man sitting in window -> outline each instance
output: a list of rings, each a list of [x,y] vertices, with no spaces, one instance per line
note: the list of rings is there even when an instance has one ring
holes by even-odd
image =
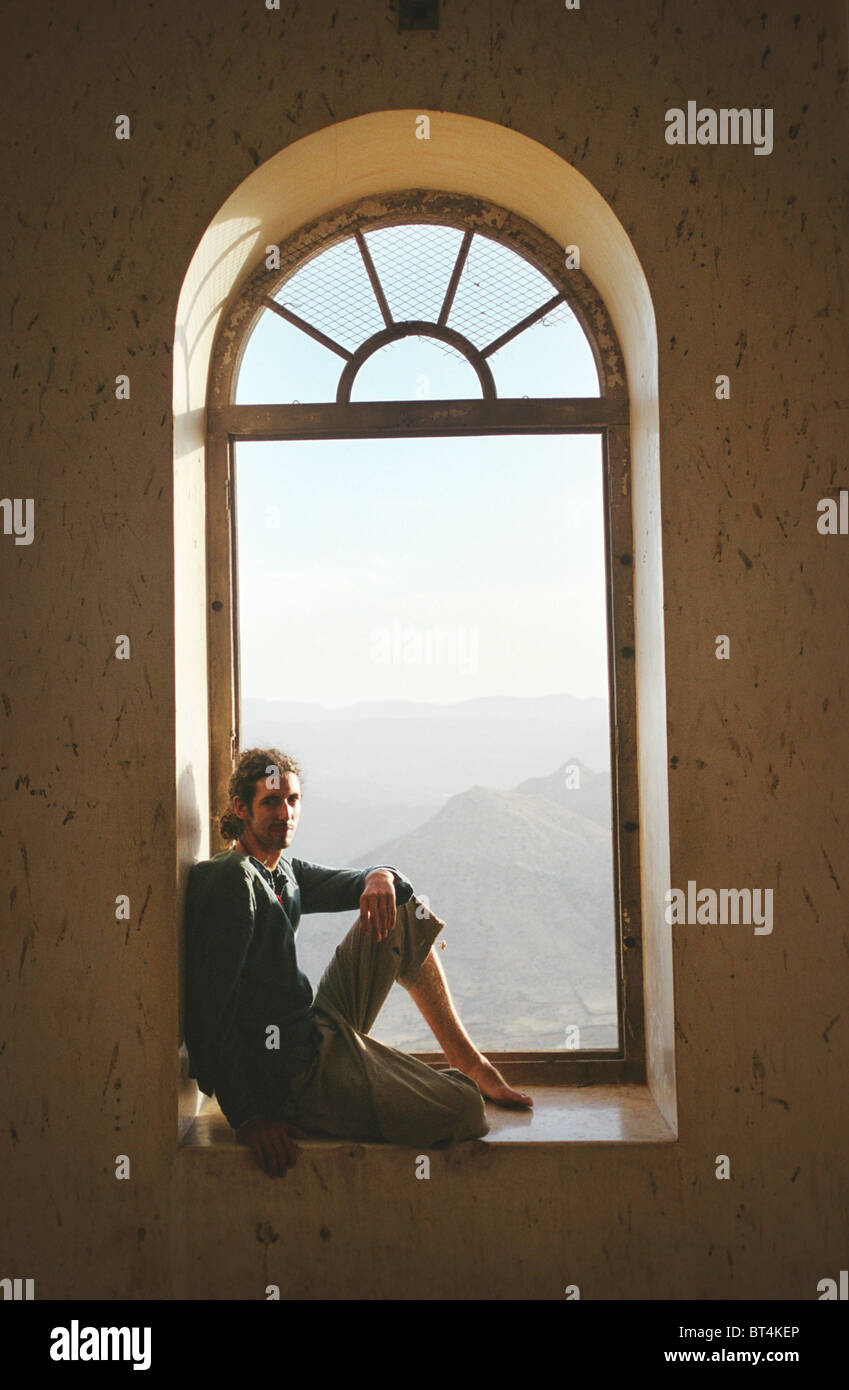
[[[504,1106],[529,1107],[532,1098],[512,1088],[472,1042],[457,1015],[433,943],[444,923],[416,899],[410,881],[388,865],[361,871],[329,868],[283,856],[295,833],[301,810],[300,767],[279,749],[244,751],[229,784],[231,807],[220,819],[221,837],[235,845],[190,870],[186,908],[186,1038],[192,1075],[206,1094],[215,1094],[228,1121],[268,1174],[278,1176],[296,1159],[295,1138],[308,1133],[427,1147],[481,1137],[489,1130],[483,1098]],[[441,1046],[450,1067],[441,1072],[367,1036],[394,981],[406,987]],[[359,917],[340,944],[315,993],[296,963],[295,937],[301,913],[358,909]]]

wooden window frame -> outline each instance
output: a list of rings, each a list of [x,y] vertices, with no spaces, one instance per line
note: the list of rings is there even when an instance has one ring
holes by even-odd
[[[597,433],[602,440],[604,486],[613,863],[619,1049],[604,1050],[488,1052],[508,1077],[540,1085],[646,1084],[645,1012],[642,967],[641,879],[637,768],[633,550],[629,405],[623,355],[604,304],[583,271],[566,268],[563,248],[535,226],[510,211],[476,198],[415,189],[356,201],[308,223],[279,245],[279,269],[267,270],[264,260],[248,279],[222,319],[212,354],[207,413],[206,481],[211,843],[217,843],[217,809],[225,805],[227,784],[240,743],[239,653],[234,460],[236,442],[558,433]],[[583,328],[598,367],[600,397],[527,398],[349,403],[351,371],[337,401],[315,404],[235,405],[233,400],[242,357],[257,318],[269,308],[272,294],[298,267],[338,242],[383,227],[426,222],[482,233],[510,247],[553,281]],[[441,1053],[416,1053],[424,1061],[443,1062]]]

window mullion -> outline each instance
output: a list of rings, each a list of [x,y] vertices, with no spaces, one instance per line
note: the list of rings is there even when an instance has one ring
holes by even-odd
[[[349,362],[353,354],[329,337],[291,311],[282,306],[269,296],[263,296],[263,302],[278,315],[309,336]]]
[[[355,238],[361,254],[362,259],[378,304],[387,327],[394,327],[394,321],[369,250],[362,233],[358,228],[355,232]]]
[[[438,326],[445,327],[468,255],[474,233],[472,230],[467,230],[460,248],[445,296],[438,320]]]
[[[550,312],[567,299],[564,293],[558,293],[538,309],[528,315],[481,350],[481,357],[487,358]]]

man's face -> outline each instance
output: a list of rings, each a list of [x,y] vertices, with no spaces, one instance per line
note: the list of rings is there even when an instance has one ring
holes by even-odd
[[[250,808],[238,798],[234,798],[234,809],[246,827],[243,839],[251,853],[258,847],[267,852],[280,852],[290,845],[299,821],[301,806],[301,793],[299,779],[296,773],[280,772],[279,777],[272,776],[260,778],[255,787],[253,802]],[[274,785],[279,780],[279,789]]]

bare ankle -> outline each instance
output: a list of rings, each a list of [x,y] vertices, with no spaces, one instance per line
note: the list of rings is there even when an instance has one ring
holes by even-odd
[[[446,1058],[450,1066],[465,1073],[479,1067],[486,1060],[483,1056],[474,1046],[470,1046],[456,1049],[452,1049],[450,1053],[444,1049]]]

